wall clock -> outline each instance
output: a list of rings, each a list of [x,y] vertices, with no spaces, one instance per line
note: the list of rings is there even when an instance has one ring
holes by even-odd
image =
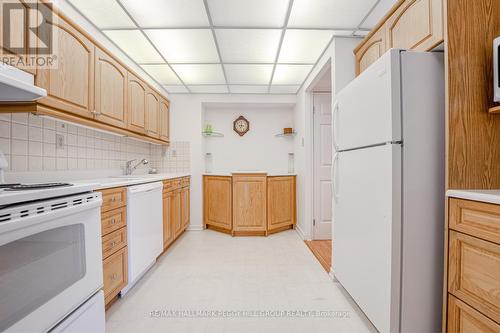
[[[241,116],[240,115],[233,123],[233,130],[238,134],[241,136],[245,135],[248,132],[250,127],[249,122],[245,117]]]

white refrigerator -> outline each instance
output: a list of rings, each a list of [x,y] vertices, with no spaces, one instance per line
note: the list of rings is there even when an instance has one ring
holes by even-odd
[[[381,332],[436,332],[441,330],[445,174],[445,141],[444,62],[442,53],[415,52],[392,49],[362,73],[337,95],[333,112],[333,143],[335,151],[333,165],[334,192],[333,215],[333,272],[335,276],[374,325]]]

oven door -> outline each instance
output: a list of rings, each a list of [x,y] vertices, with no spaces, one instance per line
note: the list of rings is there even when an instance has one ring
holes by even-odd
[[[0,209],[0,331],[13,332],[44,332],[49,330],[101,288],[103,284],[100,215],[101,197],[99,193],[89,193],[9,207]]]

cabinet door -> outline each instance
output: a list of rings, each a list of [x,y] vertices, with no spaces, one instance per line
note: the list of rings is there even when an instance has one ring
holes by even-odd
[[[381,26],[362,46],[362,47],[357,50],[355,55],[356,59],[356,67],[357,75],[361,73],[384,54],[386,50],[385,35],[385,26]]]
[[[190,222],[190,191],[188,187],[186,187],[181,190],[181,213],[182,229],[186,229]]]
[[[159,138],[159,111],[160,103],[158,94],[150,89],[146,90],[146,134],[151,137]]]
[[[391,48],[414,49],[412,50],[426,51],[430,50],[443,41],[443,0],[406,0],[386,22],[387,28],[387,49]]]
[[[160,125],[160,131],[159,138],[164,141],[169,141],[169,127],[170,123],[169,116],[169,103],[165,99],[161,98],[160,103],[160,115],[159,119],[160,121],[159,127]]]
[[[104,260],[103,263],[103,287],[106,305],[110,301],[127,285],[128,281],[128,251],[127,247],[125,247],[118,251]]]
[[[232,230],[232,181],[231,177],[208,176],[204,176],[204,191],[203,195],[204,205],[204,225],[211,225],[228,230]]]
[[[143,134],[146,130],[146,86],[144,82],[139,79],[134,75],[128,71],[128,107],[127,124],[129,130]]]
[[[126,123],[127,93],[127,72],[121,65],[110,56],[98,48],[95,48],[95,119],[102,122],[122,128],[124,128]]]
[[[173,214],[173,218],[172,222],[173,222],[175,238],[176,237],[182,232],[182,216],[181,210],[182,212],[181,201],[181,190],[175,190],[173,196],[173,209],[172,207]]]
[[[55,51],[58,61],[58,66],[54,69],[41,69],[37,70],[36,81],[36,85],[46,89],[47,91],[47,97],[41,100],[40,103],[63,111],[84,117],[93,118],[94,103],[93,99],[94,93],[94,45],[81,33],[73,26],[60,17],[54,22],[48,22],[55,31],[55,35],[58,39]]]
[[[295,177],[269,177],[268,180],[267,198],[268,220],[268,230],[271,230],[295,224]]]
[[[163,197],[163,239],[164,249],[168,247],[172,242],[174,238],[174,230],[172,221],[173,213],[172,215],[173,203],[173,192],[164,192]]]
[[[32,48],[36,47],[35,42],[31,37],[32,36],[29,30],[30,22],[36,21],[35,11],[38,3],[27,3],[17,0],[9,0],[8,3],[12,3],[14,7],[18,5],[22,11],[18,11],[7,13],[2,12],[4,9],[3,2],[0,1],[0,17],[6,19],[9,14],[10,24],[8,33],[9,35],[9,43],[3,39],[4,35],[4,24],[0,24],[0,55],[6,56],[11,64],[16,64],[16,67],[32,74],[36,74],[36,69],[30,66],[26,66],[28,58],[31,55],[35,56],[37,54],[30,54],[30,47]],[[36,24],[32,24],[31,26],[36,26]]]
[[[232,179],[233,207],[233,231],[265,231],[267,223],[266,215],[267,206],[266,202],[267,192],[267,184],[266,175],[233,175]]]
[[[460,333],[489,333],[500,332],[500,325],[480,313],[465,303],[456,298],[451,295],[448,295],[448,305],[447,332]]]

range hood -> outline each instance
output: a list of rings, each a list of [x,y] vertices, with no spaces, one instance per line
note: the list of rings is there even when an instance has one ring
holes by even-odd
[[[33,75],[11,66],[0,63],[0,102],[31,102],[47,96],[47,91],[34,85],[34,77]]]

